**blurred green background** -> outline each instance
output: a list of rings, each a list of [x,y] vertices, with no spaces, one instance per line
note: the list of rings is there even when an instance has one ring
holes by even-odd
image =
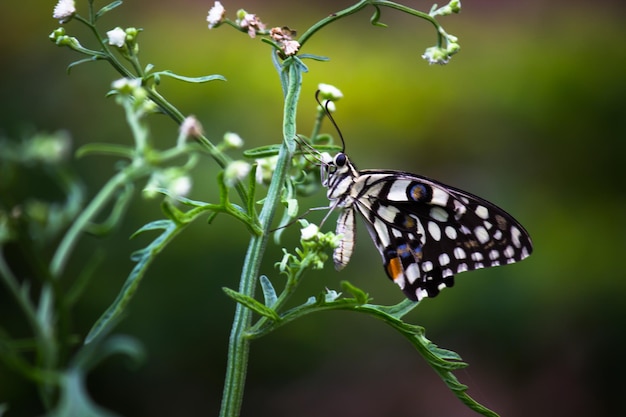
[[[416,172],[471,191],[505,208],[524,224],[534,239],[535,253],[521,264],[458,275],[456,287],[414,309],[407,320],[427,327],[429,339],[460,354],[471,366],[457,374],[475,398],[504,416],[555,416],[626,415],[623,354],[626,350],[625,257],[626,53],[623,2],[467,1],[460,15],[441,19],[447,31],[458,36],[462,49],[447,66],[429,66],[419,56],[435,42],[435,32],[426,22],[383,9],[384,29],[369,25],[370,9],[330,26],[309,42],[301,52],[330,56],[330,62],[308,62],[299,114],[299,133],[310,133],[314,116],[314,92],[320,82],[333,84],[344,92],[336,117],[353,161],[361,168],[388,168]],[[220,287],[236,288],[248,237],[243,225],[222,216],[211,226],[199,222],[170,246],[149,273],[118,331],[136,336],[148,350],[147,362],[134,369],[118,358],[105,361],[88,380],[95,400],[125,416],[201,416],[218,414],[233,305]],[[243,416],[472,416],[404,340],[375,320],[337,311],[303,319],[253,344]],[[249,148],[281,141],[282,94],[267,45],[225,27],[209,31],[204,20],[212,1],[157,2],[130,0],[101,21],[102,32],[119,25],[144,28],[139,38],[142,61],[189,76],[222,73],[229,81],[196,86],[165,79],[161,92],[185,113],[197,115],[209,137],[217,141],[226,130],[240,133]],[[34,131],[69,130],[75,147],[92,142],[128,143],[131,138],[120,107],[104,96],[117,75],[104,62],[81,65],[67,75],[64,68],[79,56],[50,42],[46,36],[59,25],[50,17],[54,2],[5,2],[0,18],[0,106],[0,134],[17,140]],[[144,223],[161,217],[157,202],[136,198],[121,228],[105,239],[84,238],[69,271],[77,274],[89,254],[102,247],[108,256],[77,309],[73,330],[82,335],[114,298],[132,265],[128,255],[149,240],[127,238]],[[362,223],[354,260],[341,274],[328,269],[307,275],[298,302],[346,278],[369,292],[377,303],[397,303],[403,295],[386,277]],[[242,1],[223,1],[231,18],[239,7],[258,14],[270,27],[286,25],[300,31],[351,2]],[[41,410],[28,384],[0,364],[0,403],[10,401],[9,417],[39,415]],[[114,160],[92,156],[73,163],[92,193],[114,172]],[[196,173],[192,198],[215,199],[215,166],[209,159]],[[177,127],[164,117],[153,117],[151,127],[155,141],[164,147],[175,142]],[[281,257],[280,247],[270,244],[263,271],[278,285],[282,281],[272,264]],[[10,323],[17,310],[3,288],[0,292],[1,322]],[[91,39],[75,21],[65,28],[87,46]],[[302,202],[303,209],[327,204],[323,192]],[[298,229],[287,230],[283,243],[287,248],[296,245]],[[411,6],[429,10],[430,2],[406,1]],[[29,194],[43,193],[25,178]],[[79,13],[87,8],[78,0]]]

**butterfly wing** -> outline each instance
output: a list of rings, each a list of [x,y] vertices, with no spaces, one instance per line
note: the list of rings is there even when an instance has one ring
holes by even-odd
[[[407,297],[413,300],[436,296],[440,290],[454,284],[454,274],[470,270],[507,264],[519,261],[530,255],[533,247],[528,233],[513,217],[497,206],[477,196],[418,175],[395,171],[381,171],[367,170],[361,171],[356,184],[358,194],[354,200],[354,208],[359,211],[365,220],[368,230],[382,257],[387,275],[400,286]]]

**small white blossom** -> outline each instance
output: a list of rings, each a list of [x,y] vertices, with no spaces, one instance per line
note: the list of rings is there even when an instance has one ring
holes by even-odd
[[[180,176],[173,179],[171,181],[168,185],[168,189],[173,196],[179,197],[183,197],[189,194],[192,186],[192,182],[190,177],[185,175],[186,176]]]
[[[219,1],[215,1],[214,6],[210,9],[207,18],[208,26],[209,30],[215,27],[221,23],[224,18],[225,14],[225,9]]]
[[[180,137],[181,136],[185,138],[190,137],[197,137],[202,136],[203,132],[203,128],[199,121],[195,118],[196,117],[192,115],[185,118],[181,124],[179,128]]]
[[[228,132],[224,134],[223,138],[223,142],[226,147],[234,149],[238,149],[242,147],[244,143],[242,138],[236,133],[230,132]]]
[[[149,198],[154,198],[161,194],[165,194],[174,199],[188,195],[192,187],[192,179],[179,168],[170,168],[161,171],[157,171],[153,173],[143,190],[144,197]]]
[[[271,157],[256,159],[257,166],[255,174],[255,179],[258,184],[266,184],[270,182],[274,172],[278,158],[278,156],[271,156]]]
[[[309,224],[309,225],[301,229],[301,240],[306,241],[313,240],[317,235],[319,231],[319,230],[318,226],[314,224]]]
[[[74,0],[59,0],[55,6],[53,12],[53,18],[59,20],[59,23],[65,23],[70,20],[72,16],[76,13],[75,2]]]
[[[108,42],[111,45],[116,46],[121,49],[125,44],[126,40],[126,34],[125,30],[117,26],[116,28],[107,32]]]
[[[427,60],[430,65],[435,64],[444,65],[448,63],[450,58],[446,50],[440,47],[431,47],[427,48],[425,52],[422,56],[423,59]]]
[[[129,79],[131,78],[123,78],[113,81],[112,88],[121,92],[127,92],[125,93],[131,92],[141,87],[141,79],[137,78]]]
[[[335,112],[336,110],[336,106],[333,101],[327,100],[326,99],[323,103],[324,108],[330,112],[331,113]],[[322,110],[323,112],[323,109]]]
[[[244,179],[250,172],[252,168],[250,164],[244,161],[239,160],[231,162],[225,169],[224,176],[224,181],[226,185],[231,187],[235,185],[235,183]]]
[[[328,84],[320,83],[318,85],[318,89],[322,98],[332,101],[337,101],[343,97],[343,93],[336,87],[332,85]]]
[[[339,298],[342,294],[341,292],[337,292],[336,290],[332,290],[327,288],[326,291],[325,298],[325,302],[329,303],[334,301]]]

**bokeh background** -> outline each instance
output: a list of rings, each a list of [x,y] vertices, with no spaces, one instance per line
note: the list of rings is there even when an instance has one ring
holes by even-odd
[[[461,14],[441,19],[447,31],[458,36],[462,49],[447,66],[429,66],[419,57],[436,39],[429,24],[387,9],[383,10],[384,29],[369,25],[370,10],[333,24],[313,38],[302,52],[329,56],[330,62],[309,62],[298,116],[300,133],[309,133],[315,113],[314,92],[320,82],[337,85],[345,95],[336,114],[352,158],[360,168],[389,168],[416,172],[476,193],[507,209],[525,225],[534,239],[535,253],[521,264],[459,275],[456,287],[419,306],[407,320],[425,326],[431,341],[460,353],[471,366],[456,374],[475,398],[504,416],[553,416],[626,415],[623,355],[626,351],[625,258],[626,52],[623,2],[466,1]],[[151,270],[118,330],[137,337],[149,351],[146,361],[137,368],[118,358],[107,360],[89,378],[92,395],[101,404],[125,416],[201,416],[218,414],[233,304],[220,290],[224,285],[236,289],[248,235],[243,225],[222,216],[210,226],[200,222],[171,245]],[[462,406],[405,340],[375,320],[339,311],[306,318],[254,343],[242,416],[474,416]],[[196,86],[165,79],[161,92],[185,113],[197,115],[209,136],[217,141],[226,130],[240,133],[249,148],[281,141],[282,94],[267,45],[225,27],[209,31],[204,20],[212,2],[187,0],[172,2],[130,0],[101,21],[102,32],[117,26],[140,26],[141,60],[187,75],[223,74],[229,82]],[[4,2],[0,19],[0,134],[18,140],[34,131],[69,131],[75,147],[92,142],[128,143],[131,137],[120,108],[104,95],[117,75],[104,62],[81,65],[67,75],[65,68],[77,55],[50,42],[46,37],[58,24],[51,17],[54,1]],[[75,311],[74,331],[82,336],[115,296],[132,265],[128,254],[144,245],[148,238],[129,240],[129,235],[144,223],[161,218],[157,202],[136,197],[120,229],[105,239],[84,238],[69,271],[80,271],[83,259],[98,248],[106,250],[107,259]],[[362,224],[356,253],[349,267],[337,274],[331,268],[307,275],[298,302],[346,278],[369,292],[379,304],[400,302],[402,293],[388,281]],[[269,26],[289,26],[302,32],[316,21],[351,4],[346,1],[225,1],[230,18],[239,7],[258,14]],[[13,404],[6,416],[30,416],[42,413],[35,394],[23,380],[0,364],[0,401]],[[92,156],[73,163],[92,194],[114,172],[114,160]],[[192,198],[215,198],[215,166],[208,158],[196,173]],[[174,142],[178,128],[164,117],[152,118],[153,139],[164,147]],[[281,247],[271,244],[263,270],[277,285],[282,281],[272,264],[281,258]],[[15,308],[2,288],[0,308],[2,327],[14,320]],[[87,32],[74,22],[65,29],[89,45]],[[323,192],[303,201],[303,208],[326,205]],[[295,246],[298,230],[288,230],[282,245]],[[430,2],[406,1],[409,5],[428,10]],[[25,179],[35,196],[43,191]],[[79,13],[87,7],[78,0]]]

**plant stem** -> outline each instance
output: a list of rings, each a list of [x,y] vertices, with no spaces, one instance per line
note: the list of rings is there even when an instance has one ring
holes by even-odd
[[[282,190],[295,148],[296,116],[297,104],[301,86],[301,68],[295,60],[287,60],[282,71],[288,71],[288,86],[285,96],[283,126],[283,143],[280,149],[277,163],[259,219],[264,234],[257,236],[253,236],[250,242],[240,280],[239,292],[247,296],[253,297],[257,278],[265,248],[267,243],[272,220],[279,204]],[[229,342],[228,359],[220,417],[238,417],[240,412],[242,403],[249,355],[249,345],[250,341],[246,336],[246,331],[251,323],[252,311],[241,304],[237,304]]]

